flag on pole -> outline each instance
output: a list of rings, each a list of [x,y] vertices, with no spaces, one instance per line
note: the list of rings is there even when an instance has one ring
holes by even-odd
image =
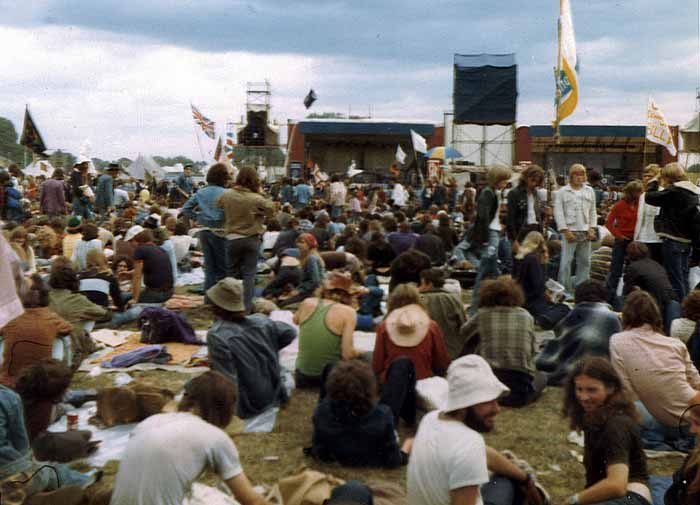
[[[305,97],[303,102],[307,110],[308,110],[317,99],[317,96],[312,88],[309,92]]]
[[[215,139],[215,123],[203,115],[201,113],[195,106],[191,104],[193,118],[196,124],[200,126],[205,134],[211,139]]]
[[[410,131],[413,147],[416,152],[427,153],[427,144],[425,138],[424,138],[413,130],[411,129]]]
[[[221,137],[219,137],[216,145],[214,153],[213,158],[217,162],[221,160],[223,151],[223,146]]]
[[[397,147],[395,157],[396,161],[401,164],[405,164],[406,156],[406,154],[402,149],[400,145],[397,145]]]
[[[234,150],[235,146],[234,133],[231,129],[226,132],[226,138],[224,146],[224,151],[228,160],[232,162],[234,158]]]
[[[37,154],[42,154],[46,151],[46,147],[42,138],[30,114],[27,106],[25,109],[24,123],[20,140],[20,144]]]
[[[651,97],[649,97],[647,115],[646,138],[650,141],[664,146],[669,152],[671,156],[677,155],[677,150],[675,146],[670,128],[667,123],[662,112]]]
[[[557,79],[557,86],[560,92],[559,110],[557,116],[560,121],[572,114],[577,106],[579,93],[578,76],[578,62],[575,39],[569,0],[560,0],[560,12],[559,23],[560,43],[558,68],[560,69]]]

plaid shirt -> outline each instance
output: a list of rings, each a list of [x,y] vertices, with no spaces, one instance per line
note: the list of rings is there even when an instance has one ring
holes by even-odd
[[[495,369],[519,371],[534,376],[535,337],[533,317],[522,307],[508,307],[499,306],[490,308],[479,309],[476,315],[463,326],[460,332],[466,344],[478,334],[479,341],[475,352],[480,355]]]

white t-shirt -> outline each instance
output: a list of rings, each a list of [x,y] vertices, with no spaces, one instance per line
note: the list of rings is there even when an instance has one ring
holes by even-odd
[[[535,211],[535,203],[533,194],[527,194],[527,220],[526,224],[530,225],[537,224],[537,217]]]
[[[230,437],[222,430],[189,413],[178,412],[154,415],[139,424],[135,429],[127,445],[124,457],[119,466],[111,505],[182,505],[183,500],[190,491],[191,485],[207,467],[212,468],[224,481],[243,473],[236,447]]]
[[[426,415],[421,422],[413,444],[408,467],[407,475],[408,505],[450,505],[450,491],[469,486],[480,486],[489,480],[486,458],[486,448],[484,440],[480,434],[458,421],[438,419],[440,411],[433,411]],[[480,491],[475,505],[483,505]]]
[[[187,255],[194,239],[188,235],[175,235],[170,237],[170,241],[172,242],[175,253],[175,256],[178,263],[182,261]]]
[[[500,208],[502,200],[501,192],[497,191],[496,193],[497,197],[497,210],[489,226],[489,230],[499,231],[500,233],[501,229],[500,214]]]

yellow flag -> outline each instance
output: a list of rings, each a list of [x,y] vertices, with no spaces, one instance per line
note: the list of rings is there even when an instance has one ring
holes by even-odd
[[[560,10],[559,25],[560,35],[559,66],[560,70],[557,83],[560,93],[559,111],[557,115],[560,122],[573,113],[577,105],[579,92],[578,79],[578,65],[575,39],[569,0],[560,0]]]

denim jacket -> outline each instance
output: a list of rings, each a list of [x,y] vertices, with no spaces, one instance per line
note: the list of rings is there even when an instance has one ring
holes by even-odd
[[[25,427],[22,400],[14,391],[4,386],[0,386],[0,479],[2,479],[28,469],[32,463],[30,446],[28,437]]]
[[[211,228],[223,228],[224,224],[224,212],[222,208],[218,208],[214,205],[218,198],[225,190],[222,186],[209,185],[198,191],[189,198],[182,208],[182,213],[189,218],[195,218],[199,225]]]

